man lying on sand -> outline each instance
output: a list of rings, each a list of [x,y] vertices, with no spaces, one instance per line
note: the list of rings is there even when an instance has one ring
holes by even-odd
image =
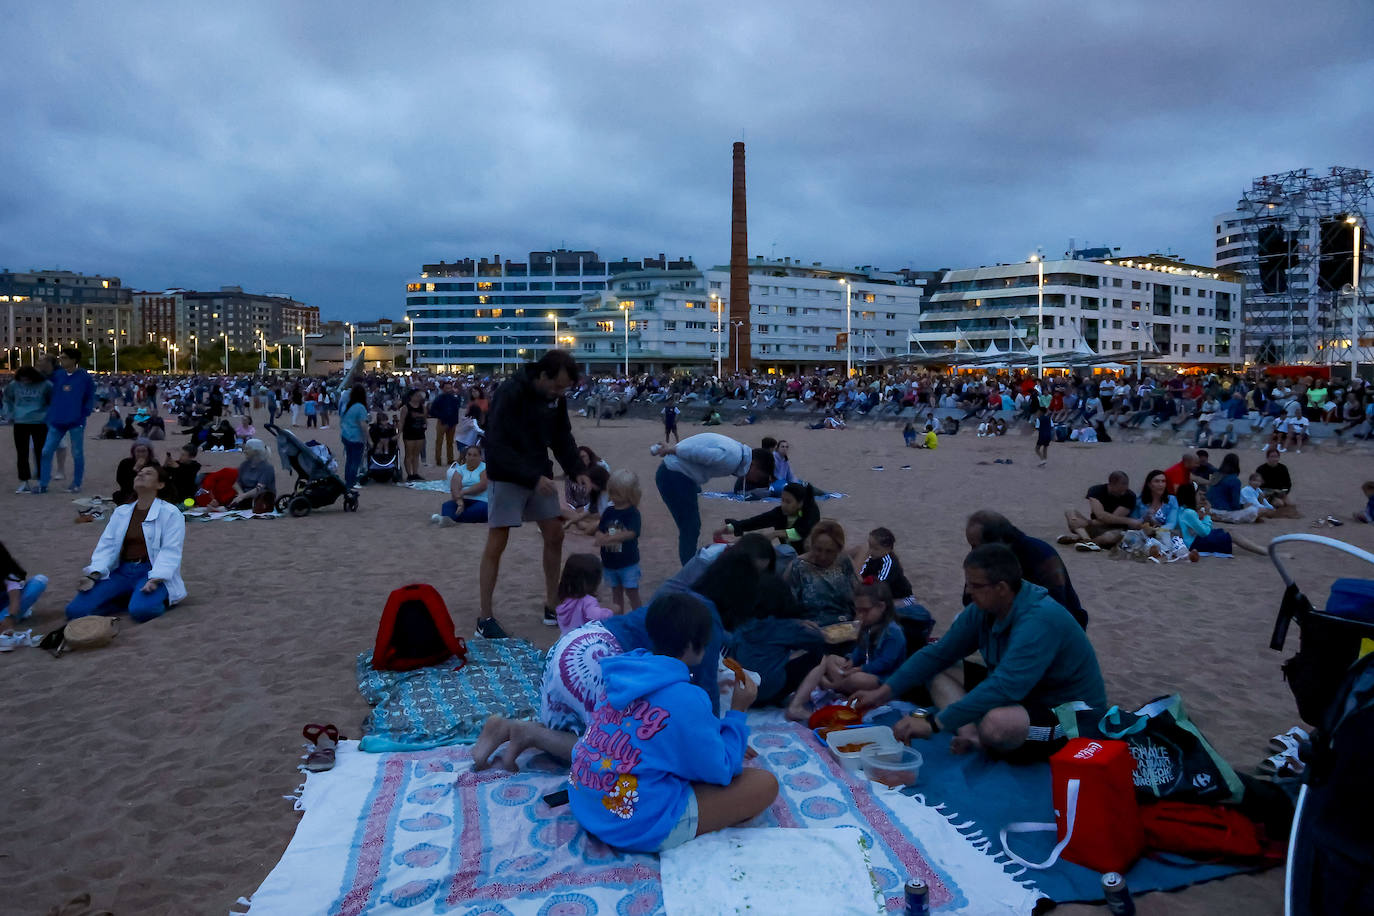
[[[899,741],[928,737],[940,730],[956,731],[950,750],[957,754],[980,748],[993,755],[1014,761],[1045,760],[1066,741],[1052,709],[1065,702],[1080,701],[1098,709],[1106,709],[1105,687],[1094,650],[1080,624],[1040,586],[1023,580],[1015,554],[1006,545],[989,543],[973,549],[964,560],[965,587],[972,600],[939,641],[912,656],[878,688],[855,695],[861,708],[879,705],[920,685],[926,685],[940,710],[912,713],[893,726]],[[962,684],[948,670],[978,650],[987,662],[986,677],[967,664]]]

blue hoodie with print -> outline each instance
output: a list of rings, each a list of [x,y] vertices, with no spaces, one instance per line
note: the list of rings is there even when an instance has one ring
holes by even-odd
[[[51,377],[52,392],[46,417],[47,424],[61,432],[83,425],[94,409],[94,384],[89,374],[79,367],[70,373],[59,367]]]
[[[631,851],[656,852],[684,814],[694,781],[727,786],[742,768],[748,733],[744,713],[732,710],[718,719],[705,693],[689,681],[687,666],[678,659],[638,649],[602,660],[605,696],[595,709],[585,731],[574,748],[570,777],[570,804],[575,817],[584,828],[610,846]]]

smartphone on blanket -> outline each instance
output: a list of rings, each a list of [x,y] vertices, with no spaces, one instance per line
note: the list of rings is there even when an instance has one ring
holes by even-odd
[[[569,803],[569,790],[563,789],[550,794],[543,797],[544,804],[550,808],[556,808],[564,806]]]

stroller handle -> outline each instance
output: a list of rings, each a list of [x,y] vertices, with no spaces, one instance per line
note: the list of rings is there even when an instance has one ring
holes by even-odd
[[[1295,542],[1318,544],[1344,552],[1374,565],[1374,554],[1339,540],[1323,536],[1298,533],[1277,536],[1268,545],[1268,554],[1281,577],[1286,587],[1294,585],[1295,581],[1280,561],[1276,548],[1281,544]]]

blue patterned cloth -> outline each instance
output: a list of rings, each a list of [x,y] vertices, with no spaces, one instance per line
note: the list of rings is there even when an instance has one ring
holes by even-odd
[[[372,651],[360,653],[357,659],[357,681],[360,694],[373,709],[365,721],[360,749],[370,752],[417,750],[475,741],[488,717],[496,715],[523,720],[537,720],[545,654],[531,643],[517,639],[478,639],[467,643],[468,663],[460,667],[457,659],[411,671],[378,671],[371,668]]]

